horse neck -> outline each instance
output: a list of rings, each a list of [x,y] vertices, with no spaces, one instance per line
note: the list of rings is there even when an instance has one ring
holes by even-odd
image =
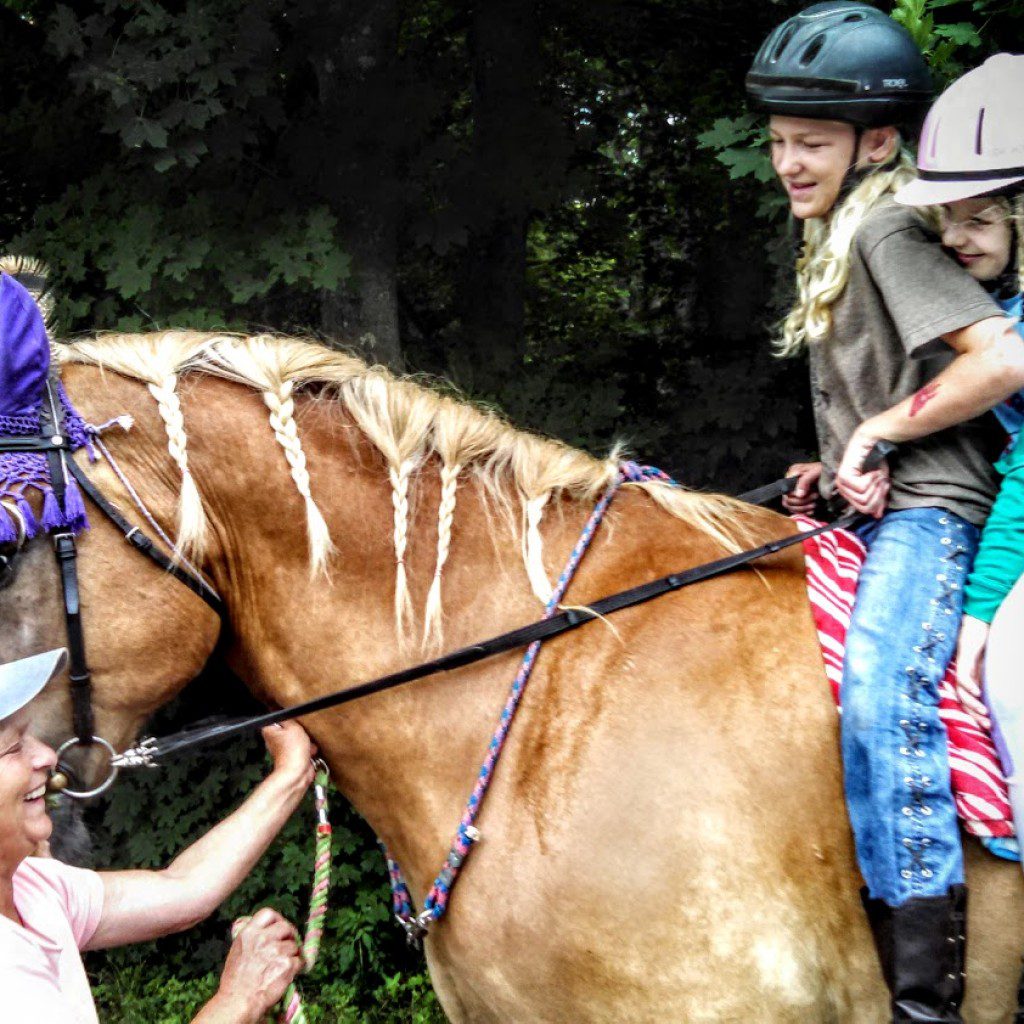
[[[305,509],[258,394],[212,379],[183,397],[192,446],[190,460],[206,505],[215,542],[206,565],[228,607],[232,637],[227,654],[235,670],[268,702],[285,707],[402,668],[437,653],[437,646],[422,646],[423,611],[436,563],[440,474],[436,462],[427,461],[411,481],[405,562],[413,614],[403,637],[397,625],[394,491],[382,456],[333,402],[300,402],[296,416],[315,501],[326,522],[335,550],[326,573],[311,574]],[[488,664],[429,679],[305,720],[348,798],[409,867],[414,884],[420,871],[435,868],[438,849],[446,846],[478,769],[521,654],[514,652]],[[542,609],[529,584],[517,535],[471,476],[459,491],[449,559],[443,573],[444,649],[453,649],[539,617]],[[552,511],[544,531],[550,565],[565,557],[590,509],[570,504]]]

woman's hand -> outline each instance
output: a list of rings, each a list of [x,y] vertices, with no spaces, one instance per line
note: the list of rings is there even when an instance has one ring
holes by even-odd
[[[262,731],[263,738],[274,764],[274,774],[285,775],[303,783],[306,787],[312,783],[314,775],[312,759],[317,753],[317,749],[304,729],[294,719],[266,727]]]
[[[991,730],[991,718],[982,693],[982,678],[984,658],[990,627],[988,623],[965,614],[962,621],[956,656],[956,686],[958,698],[962,706],[985,730]]]
[[[226,961],[217,993],[193,1020],[193,1024],[258,1024],[281,999],[290,983],[302,968],[298,937],[294,926],[274,910],[263,908],[242,924],[235,936]]]
[[[844,499],[857,511],[875,518],[881,518],[887,506],[890,488],[889,465],[883,460],[875,470],[863,471],[862,466],[874,447],[882,438],[864,429],[864,424],[855,432],[848,445],[836,474],[836,488]]]
[[[792,491],[782,497],[782,506],[791,514],[813,515],[819,497],[818,484],[822,471],[822,462],[800,463],[790,466],[785,475],[787,477],[798,476],[799,480]]]

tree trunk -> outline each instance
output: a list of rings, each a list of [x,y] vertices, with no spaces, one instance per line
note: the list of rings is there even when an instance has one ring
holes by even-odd
[[[397,66],[399,16],[397,0],[359,0],[339,6],[331,5],[321,8],[320,37],[337,41],[315,64],[325,122],[324,150],[326,198],[338,215],[342,245],[352,260],[352,277],[336,290],[322,293],[320,326],[328,338],[357,349],[367,360],[383,363],[398,371],[403,368],[397,293],[397,238],[399,187],[394,125],[401,124]]]
[[[525,352],[524,327],[526,248],[530,188],[538,147],[538,85],[541,72],[539,30],[533,0],[486,0],[475,7],[470,36],[473,66],[473,186],[468,201],[469,230],[461,284],[460,307],[463,340],[462,351],[451,361],[458,377],[477,392],[493,393],[520,369]]]

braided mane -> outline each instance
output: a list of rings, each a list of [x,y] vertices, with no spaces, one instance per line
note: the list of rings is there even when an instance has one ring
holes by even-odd
[[[424,611],[423,642],[440,641],[442,620],[442,574],[449,552],[460,481],[472,475],[513,517],[518,506],[525,565],[534,594],[544,603],[552,591],[544,566],[540,527],[545,508],[560,496],[592,504],[616,480],[622,451],[617,450],[602,460],[560,442],[518,430],[497,415],[312,341],[266,335],[248,336],[177,331],[146,334],[109,334],[58,345],[60,362],[97,365],[146,383],[158,406],[167,434],[169,451],[182,476],[177,548],[194,556],[201,553],[206,523],[201,497],[188,468],[187,432],[176,389],[181,374],[199,372],[230,380],[259,390],[269,412],[269,424],[289,466],[292,480],[305,503],[311,572],[326,572],[333,550],[326,522],[318,508],[294,416],[296,393],[304,390],[333,395],[386,460],[392,492],[396,570],[395,611],[400,635],[406,636],[414,615],[404,567],[408,544],[409,492],[419,474],[435,463],[441,479],[435,567]],[[627,485],[644,489],[662,509],[714,539],[726,550],[738,551],[752,508],[725,496],[701,494],[655,481]]]

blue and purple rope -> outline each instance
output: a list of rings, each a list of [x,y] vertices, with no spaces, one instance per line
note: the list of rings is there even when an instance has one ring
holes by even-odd
[[[394,914],[406,930],[411,941],[416,941],[426,934],[429,926],[444,915],[453,889],[466,858],[480,836],[475,824],[521,699],[532,673],[542,641],[534,641],[526,651],[497,725],[445,862],[425,899],[423,912],[416,916],[409,890],[398,864],[385,851],[391,885]],[[562,571],[542,617],[546,619],[555,614],[613,498],[624,483],[660,482],[675,485],[675,481],[658,469],[624,461],[615,480],[595,505]]]

